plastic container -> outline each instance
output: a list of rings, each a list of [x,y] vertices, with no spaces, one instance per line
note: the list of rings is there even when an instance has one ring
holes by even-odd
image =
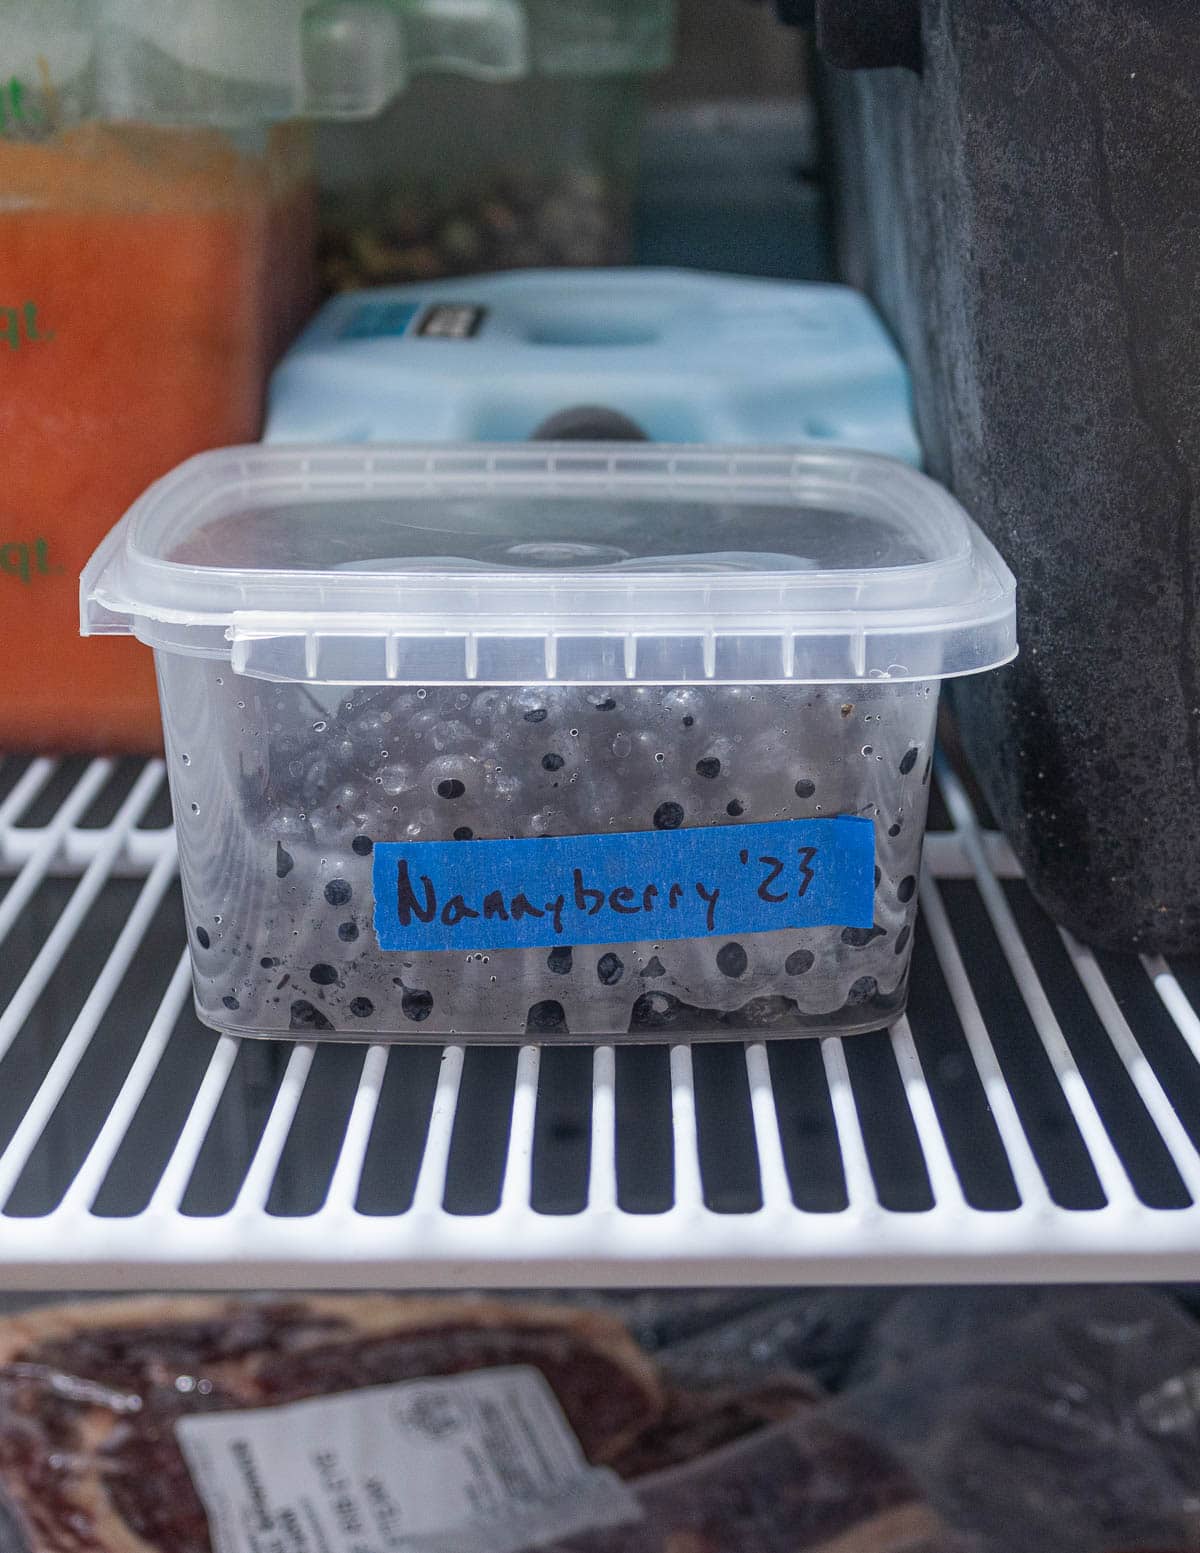
[[[195,458],[149,491],[99,549],[82,578],[83,631],[131,634],[155,648],[200,1018],[229,1033],[435,1040],[639,1040],[851,1032],[888,1024],[903,1011],[940,680],[999,665],[1015,654],[1013,580],[993,550],[946,493],[907,466],[865,454],[605,446],[234,449]]]
[[[825,194],[818,177],[818,146],[812,103],[805,97],[760,100],[731,98],[656,109],[646,115],[641,141],[634,213],[634,256],[639,264],[689,267],[794,280],[820,281],[835,278]]]
[[[586,266],[626,261],[630,255],[630,213],[642,108],[642,78],[670,62],[675,0],[475,0],[444,63],[452,73],[429,74],[413,83],[377,121],[355,125],[326,125],[318,136],[322,187],[322,282],[329,292],[491,270],[557,265]]]
[[[485,276],[348,296],[328,303],[272,376],[266,440],[347,442],[404,440],[501,441],[533,438],[761,444],[766,442],[850,446],[918,462],[905,368],[872,307],[848,287],[773,282],[683,271],[631,269]]]
[[[444,63],[451,51],[454,17],[438,0],[410,0],[402,7],[346,0],[137,0],[0,0],[5,47],[0,89],[0,354],[6,382],[0,424],[7,449],[0,537],[0,583],[8,635],[39,668],[0,710],[0,747],[146,750],[158,745],[159,726],[150,666],[125,643],[87,652],[73,637],[76,574],[98,541],[149,482],[201,448],[250,440],[260,433],[267,374],[316,301],[315,173],[309,136],[292,116],[361,115],[380,110],[420,70]]]
[[[315,301],[315,179],[306,131],[273,121],[319,108],[333,58],[298,0],[201,0],[195,4],[5,0],[0,9],[6,72],[0,84],[0,352],[6,380],[0,422],[6,449],[0,567],[7,639],[38,667],[0,709],[0,747],[147,750],[159,744],[159,727],[150,665],[129,644],[111,641],[93,653],[73,638],[77,573],[97,543],[146,484],[197,450],[258,435],[268,371]],[[363,111],[381,94],[366,81]],[[355,73],[341,70],[347,93]]]
[[[101,537],[148,482],[197,450],[258,435],[269,368],[313,303],[313,186],[305,132],[280,126],[243,145],[223,131],[90,123],[35,139],[0,139],[0,350],[8,383],[0,416],[6,448],[0,566],[7,639],[38,667],[0,710],[0,746],[47,749],[154,750],[159,729],[151,667],[128,643],[108,642],[95,653],[73,638],[77,573]]]
[[[825,97],[845,275],[873,295],[907,354],[930,471],[952,486],[1023,578],[1021,663],[954,699],[963,742],[1036,897],[1083,942],[1126,952],[1192,954],[1200,947],[1200,633],[1194,563],[1200,541],[1200,344],[1194,312],[1200,284],[1200,169],[1190,91],[1200,69],[1200,9],[1190,0],[1073,0],[1018,7],[1001,0],[915,0],[866,6],[854,0],[820,0],[817,34],[834,63],[869,67],[825,74]]]

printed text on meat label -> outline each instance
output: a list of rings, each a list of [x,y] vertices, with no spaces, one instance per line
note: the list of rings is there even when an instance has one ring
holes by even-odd
[[[276,1407],[185,1416],[176,1425],[176,1438],[207,1514],[214,1553],[516,1553],[586,1531],[641,1520],[642,1510],[630,1489],[609,1469],[590,1466],[547,1381],[536,1369],[511,1366],[456,1376],[372,1386]]]
[[[841,817],[731,826],[504,841],[376,843],[374,850],[375,930],[381,949],[404,952],[493,949],[698,938],[821,926],[869,927],[873,924],[874,828],[867,818]]]

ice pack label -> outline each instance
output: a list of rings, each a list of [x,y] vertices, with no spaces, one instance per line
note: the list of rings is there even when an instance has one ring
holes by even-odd
[[[430,306],[417,326],[417,332],[421,337],[455,340],[464,340],[472,338],[477,334],[486,315],[485,308],[469,304],[449,303]]]
[[[406,952],[470,951],[718,937],[822,926],[871,927],[874,920],[874,825],[864,817],[838,817],[753,824],[515,840],[430,842],[376,842],[373,855],[374,927],[381,950]]]
[[[420,309],[420,304],[372,300],[361,303],[353,310],[341,332],[341,337],[348,339],[364,339],[402,336],[406,333]]]

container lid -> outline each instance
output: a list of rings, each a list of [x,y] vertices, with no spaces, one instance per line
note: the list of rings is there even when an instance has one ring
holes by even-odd
[[[669,63],[674,0],[483,0],[0,0],[0,27],[4,35],[4,71],[0,79],[0,135],[35,137],[86,120],[235,127],[296,117],[353,118],[376,115],[420,72],[447,71],[488,80],[513,80],[534,71],[569,74],[645,73]]]
[[[82,575],[82,632],[135,635],[155,648],[227,660],[237,672],[268,679],[328,683],[642,683],[907,681],[970,674],[1015,656],[1014,580],[998,554],[948,492],[901,463],[865,454],[600,444],[525,444],[516,446],[228,449],[199,455],[150,488],[103,543]]]
[[[350,293],[331,300],[288,353],[271,379],[267,442],[622,440],[614,416],[646,441],[678,443],[789,444],[856,448],[919,462],[919,447],[911,414],[908,372],[870,302],[850,288],[656,268],[526,270]]]

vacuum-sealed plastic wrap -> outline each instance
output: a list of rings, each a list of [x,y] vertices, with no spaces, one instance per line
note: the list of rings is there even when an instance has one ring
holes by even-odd
[[[674,1469],[639,1480],[635,1488],[641,1519],[580,1533],[545,1545],[549,1553],[861,1553],[972,1553],[971,1543],[953,1532],[922,1496],[913,1479],[890,1452],[864,1435],[831,1420],[824,1411],[807,1411],[796,1419]]]
[[[897,1295],[891,1290],[863,1288],[762,1293],[753,1305],[732,1306],[723,1318],[693,1332],[683,1332],[659,1350],[658,1357],[665,1373],[682,1383],[699,1386],[749,1385],[757,1381],[769,1384],[783,1376],[806,1376],[830,1391],[840,1390],[861,1361],[861,1355],[874,1349],[874,1337]]]
[[[132,1546],[158,1553],[240,1553],[297,1522],[383,1547],[402,1529],[420,1553],[511,1553],[569,1527],[575,1535],[644,1518],[629,1481],[661,1481],[671,1470],[808,1412],[817,1394],[797,1381],[716,1392],[667,1386],[618,1321],[593,1309],[484,1299],[278,1296],[261,1299],[166,1297],[43,1307],[0,1320],[0,1544],[7,1553],[122,1553]]]
[[[874,1382],[848,1392],[837,1404],[839,1414],[885,1441],[902,1456],[943,1515],[982,1539],[989,1553],[1050,1549],[1057,1553],[1130,1553],[1134,1550],[1185,1550],[1200,1547],[1200,1327],[1169,1298],[1146,1290],[1116,1288],[1019,1295],[1007,1304],[1032,1302],[1027,1312],[984,1324],[971,1336],[960,1326],[953,1341],[928,1345],[908,1363],[863,1364],[882,1372]],[[915,1332],[923,1295],[909,1309],[908,1329]],[[927,1304],[930,1334],[945,1329]],[[981,1293],[976,1315],[989,1304]]]

